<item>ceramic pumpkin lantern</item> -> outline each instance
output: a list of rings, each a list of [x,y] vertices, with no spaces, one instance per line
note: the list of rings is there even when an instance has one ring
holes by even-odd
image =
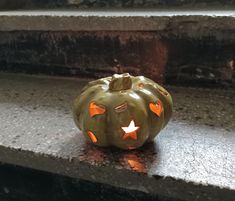
[[[134,149],[142,146],[145,142],[152,141],[154,138],[168,122],[172,114],[172,99],[170,94],[162,87],[153,81],[142,76],[134,77],[126,73],[124,74],[115,74],[111,77],[104,78],[89,82],[88,85],[83,88],[80,95],[75,100],[73,110],[75,123],[84,134],[87,139],[96,145],[104,147],[107,146],[115,146],[122,149]]]

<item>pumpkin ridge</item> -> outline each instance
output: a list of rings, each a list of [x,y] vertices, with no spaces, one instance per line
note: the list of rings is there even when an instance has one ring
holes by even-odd
[[[156,103],[159,99],[152,91],[147,88],[141,89],[136,88],[135,91],[137,93],[141,96],[145,103],[145,105],[148,111],[149,111],[148,120],[149,133],[150,133],[148,140],[149,141],[151,141],[162,128],[164,125],[164,113],[162,113],[160,117],[159,117],[150,110],[149,105],[151,103]]]

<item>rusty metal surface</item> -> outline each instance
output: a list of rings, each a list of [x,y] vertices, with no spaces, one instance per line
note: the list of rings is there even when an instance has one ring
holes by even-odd
[[[213,90],[173,87],[166,87],[172,93],[175,105],[173,119],[154,142],[137,151],[121,151],[114,149],[101,149],[86,143],[83,137],[73,123],[71,111],[71,102],[88,80],[72,80],[49,78],[42,78],[1,74],[0,79],[0,161],[46,171],[77,178],[104,183],[119,187],[141,191],[146,193],[171,197],[176,199],[206,201],[204,200],[222,201],[232,201],[235,195],[235,174],[234,170],[235,162],[234,158],[235,128],[234,119],[235,109],[234,100],[235,96],[234,91],[224,90]]]

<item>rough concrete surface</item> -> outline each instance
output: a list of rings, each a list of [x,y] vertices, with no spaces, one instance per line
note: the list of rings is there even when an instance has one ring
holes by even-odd
[[[186,200],[195,200],[232,201],[235,195],[235,125],[234,121],[235,107],[235,92],[227,90],[216,90],[170,87],[166,87],[172,93],[174,102],[174,116],[170,123],[160,134],[153,143],[135,151],[120,151],[116,149],[102,149],[85,142],[83,135],[75,126],[72,119],[71,106],[72,101],[88,80],[62,79],[0,74],[0,162],[14,164],[77,178],[104,183],[119,187]]]
[[[104,31],[150,31],[155,31],[172,30],[172,32],[187,32],[187,27],[191,26],[191,32],[196,32],[196,31],[209,33],[210,31],[233,30],[235,29],[235,22],[234,18],[235,14],[235,10],[217,10],[213,11],[198,10],[194,11],[190,10],[160,10],[147,9],[143,10],[84,10],[75,11],[63,10],[47,10],[43,11],[37,10],[7,11],[0,11],[0,31],[36,30],[47,31]]]

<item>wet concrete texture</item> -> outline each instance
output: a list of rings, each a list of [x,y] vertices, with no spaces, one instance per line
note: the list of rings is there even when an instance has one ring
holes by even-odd
[[[166,86],[173,96],[174,104],[174,113],[172,121],[160,134],[153,143],[135,151],[122,151],[115,149],[104,149],[98,148],[86,142],[83,136],[73,123],[71,109],[71,103],[88,80],[83,80],[48,78],[40,78],[33,76],[25,76],[0,74],[0,132],[0,162],[8,163],[68,176],[92,181],[132,190],[184,200],[196,200],[232,201],[235,195],[234,171],[235,161],[234,155],[235,131],[234,117],[235,111],[234,101],[235,95],[233,90],[199,89]]]

